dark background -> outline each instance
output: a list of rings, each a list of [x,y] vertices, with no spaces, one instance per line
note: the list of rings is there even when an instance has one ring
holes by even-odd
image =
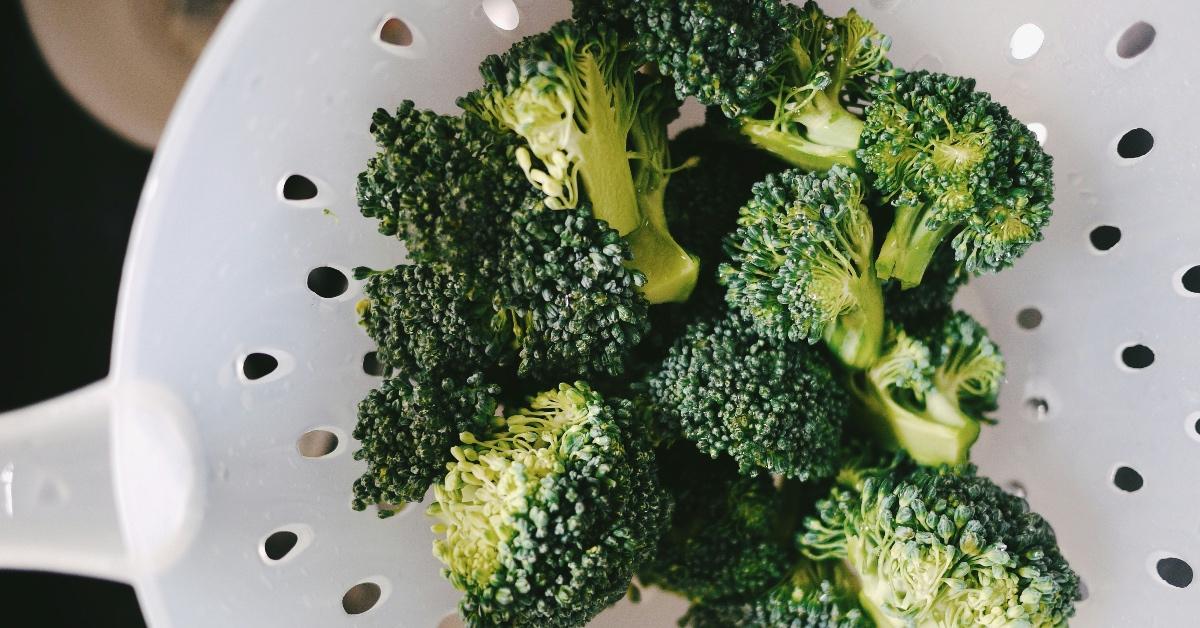
[[[141,185],[152,155],[121,140],[92,119],[58,85],[38,53],[17,1],[0,2],[0,72],[3,88],[0,109],[0,283],[4,325],[0,345],[0,412],[53,397],[103,378],[107,374],[117,291],[125,248]],[[144,625],[132,588],[121,584],[63,575],[0,570],[0,624],[17,628],[139,627]]]

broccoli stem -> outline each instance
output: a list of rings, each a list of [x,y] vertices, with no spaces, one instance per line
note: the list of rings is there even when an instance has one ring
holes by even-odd
[[[634,186],[631,165],[628,157],[627,142],[631,121],[618,107],[609,106],[605,103],[623,102],[614,92],[593,55],[581,55],[577,63],[582,92],[581,101],[591,104],[587,112],[587,127],[579,140],[579,155],[587,155],[587,161],[579,163],[579,175],[593,207],[593,216],[602,220],[623,236],[637,229],[643,221]]]
[[[827,325],[823,336],[827,345],[844,365],[852,369],[865,369],[875,362],[880,353],[884,332],[884,305],[881,287],[873,268],[869,264],[867,270],[855,280],[858,306],[848,313],[838,317],[831,323]]]
[[[846,111],[836,100],[836,96],[832,98],[823,92],[818,92],[804,112],[796,116],[795,120],[805,127],[804,136],[810,141],[824,146],[850,150],[851,155],[858,146],[865,123],[856,116]],[[854,162],[845,164],[853,167]]]
[[[779,129],[773,122],[754,119],[742,119],[739,129],[753,144],[775,155],[786,162],[808,171],[824,171],[838,164],[853,168],[858,166],[854,148],[826,145],[811,141],[797,134]]]
[[[864,374],[850,376],[849,388],[860,404],[859,418],[861,426],[886,446],[905,449],[913,460],[923,465],[958,464],[966,462],[969,450],[980,434],[980,423],[965,416],[938,390],[927,391],[923,401],[924,410],[911,408],[894,400],[887,390]]]
[[[928,225],[924,206],[903,206],[896,209],[894,222],[886,237],[875,265],[877,273],[881,279],[897,279],[903,289],[908,289],[920,284],[925,271],[938,247],[954,227],[954,223],[942,223],[931,229]]]
[[[695,287],[699,271],[699,260],[688,253],[666,233],[648,220],[643,226],[625,236],[631,248],[632,259],[627,265],[645,274],[646,280],[642,292],[650,304],[687,301]]]

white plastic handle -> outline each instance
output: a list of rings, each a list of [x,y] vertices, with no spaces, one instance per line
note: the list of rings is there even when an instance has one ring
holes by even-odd
[[[137,573],[169,561],[186,542],[200,514],[195,451],[179,406],[171,397],[150,386],[119,386],[109,379],[40,404],[0,415],[0,567],[58,571],[132,582]]]
[[[111,430],[112,388],[108,382],[101,382],[49,401],[0,416],[0,567],[44,569],[123,579],[128,575],[127,554],[119,522],[111,460]]]

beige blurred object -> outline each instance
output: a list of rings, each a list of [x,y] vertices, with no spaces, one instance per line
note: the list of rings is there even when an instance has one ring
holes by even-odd
[[[33,34],[49,66],[58,80],[78,102],[102,123],[127,140],[146,148],[154,148],[175,101],[193,65],[231,0],[21,0]]]

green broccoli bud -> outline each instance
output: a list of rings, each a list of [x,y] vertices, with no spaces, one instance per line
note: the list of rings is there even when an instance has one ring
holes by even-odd
[[[653,557],[637,571],[640,582],[680,593],[694,603],[723,600],[761,592],[777,583],[787,571],[791,558],[787,538],[795,522],[788,519],[784,498],[768,475],[749,477],[739,474],[737,465],[725,456],[715,461],[685,441],[658,452],[660,482],[676,500],[671,525],[660,541]]]
[[[486,86],[461,99],[459,104],[470,114],[486,120],[499,129],[517,134],[524,142],[515,152],[515,162],[533,185],[545,195],[544,202],[550,209],[574,209],[589,200],[592,212],[630,242],[632,256],[629,264],[647,277],[643,292],[652,303],[683,301],[689,297],[698,269],[698,261],[679,246],[667,231],[661,200],[671,168],[666,139],[666,120],[677,107],[662,80],[638,74],[639,64],[633,52],[618,40],[615,31],[602,27],[588,29],[563,21],[546,32],[523,39],[504,54],[491,56],[480,65]]]
[[[404,375],[386,380],[380,388],[373,390],[358,404],[358,420],[352,436],[362,444],[352,457],[367,463],[368,469],[354,482],[352,507],[360,511],[372,505],[381,505],[379,517],[386,517],[396,512],[387,506],[420,501],[430,486],[440,481],[451,458],[451,449],[458,441],[459,434],[465,432],[488,435],[495,426],[499,387],[486,382],[481,374],[473,374],[463,379],[448,378],[437,380],[422,372],[409,371]]]
[[[918,70],[881,81],[867,110],[860,158],[866,171],[874,176],[874,185],[895,207],[895,218],[876,263],[881,278],[896,278],[905,288],[920,284],[926,268],[943,241],[949,241],[962,268],[973,275],[1006,268],[1040,238],[1049,218],[1053,193],[1052,162],[1030,130],[984,92],[975,91],[975,80]]]
[[[730,454],[744,474],[774,473],[801,480],[828,477],[834,472],[836,449],[848,407],[847,394],[836,381],[822,353],[804,343],[766,340],[754,333],[748,321],[733,313],[711,320],[704,320],[691,324],[646,385],[654,403],[678,425],[684,436],[710,455]]]
[[[980,424],[989,420],[985,413],[995,409],[999,387],[1004,377],[1005,365],[998,348],[988,337],[984,328],[966,313],[956,312],[939,321],[908,329],[892,324],[882,356],[868,370],[849,376],[849,388],[859,402],[864,426],[888,445],[904,449],[919,463],[931,465],[963,463],[980,432]]]
[[[861,608],[856,596],[857,583],[838,563],[800,560],[789,575],[766,592],[743,600],[692,606],[680,624],[697,628],[723,628],[730,627],[759,628],[869,628],[873,624]]]
[[[450,271],[440,271],[429,264],[400,265],[388,271],[356,270],[356,277],[367,279],[364,287],[365,299],[358,304],[361,324],[378,347],[377,354],[382,364],[403,373],[430,372],[459,375],[495,365],[503,365],[513,362],[515,339],[512,330],[495,310],[489,295],[475,296],[464,275]]]
[[[859,599],[879,625],[980,626],[984,625],[1063,626],[1074,613],[1073,602],[1079,598],[1079,580],[1061,554],[1052,527],[1038,514],[1030,512],[1025,501],[1006,492],[986,478],[978,476],[973,465],[922,467],[894,459],[881,461],[862,459],[848,463],[828,497],[818,502],[818,515],[808,519],[797,539],[801,551],[817,560],[833,559],[845,561],[861,584]]]
[[[469,625],[580,626],[625,594],[635,569],[654,546],[669,517],[669,499],[658,485],[653,455],[644,438],[629,433],[634,428],[628,402],[608,403],[583,383],[561,386],[533,397],[525,409],[510,416],[486,439],[464,431],[442,483],[434,487],[435,501],[428,512],[437,519],[434,553],[445,565],[444,575],[464,594],[458,608]]]
[[[873,265],[873,230],[859,176],[837,165],[825,174],[805,174],[796,169],[768,178],[754,187],[754,197],[742,208],[737,230],[728,237],[726,246],[732,261],[720,267],[720,280],[727,288],[727,302],[747,316],[761,334],[772,338],[814,342],[822,338],[843,364],[860,369],[872,363],[879,353],[883,335],[883,296]]]
[[[393,115],[381,109],[374,113],[371,129],[380,149],[358,178],[358,201],[362,215],[379,220],[379,231],[387,235],[395,235],[405,242],[410,259],[419,263],[435,265],[440,269],[468,273],[471,279],[487,280],[495,276],[510,212],[535,193],[521,173],[508,165],[515,162],[519,141],[510,135],[496,132],[491,126],[472,118],[441,115],[416,108],[412,101],[404,101]]]

